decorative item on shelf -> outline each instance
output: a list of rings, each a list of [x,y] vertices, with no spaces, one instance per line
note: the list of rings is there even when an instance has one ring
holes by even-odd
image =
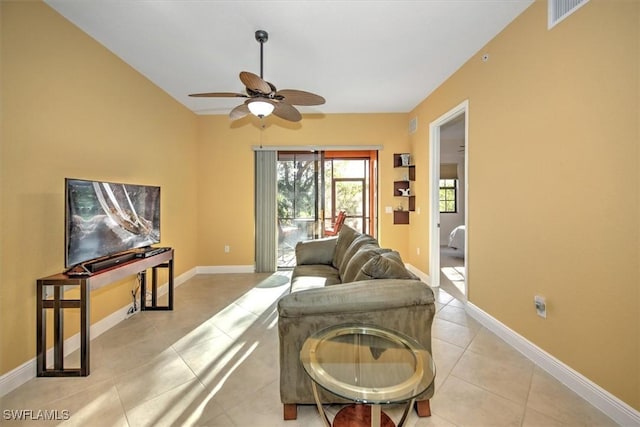
[[[410,188],[402,188],[398,189],[401,193],[402,196],[410,196]]]
[[[398,205],[397,210],[398,211],[403,211],[404,209],[405,208],[401,205]]]
[[[409,177],[406,173],[404,176],[403,174],[402,180],[405,181],[409,181]]]
[[[402,153],[404,154],[400,154],[401,162],[402,166],[409,166],[410,164],[410,154],[406,153]]]

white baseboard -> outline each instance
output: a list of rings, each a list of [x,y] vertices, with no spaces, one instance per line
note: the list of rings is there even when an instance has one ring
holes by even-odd
[[[0,397],[5,395],[36,376],[37,366],[35,357],[16,368],[0,377]],[[124,320],[128,318],[128,311],[132,304],[128,305],[119,309],[97,322],[91,325],[90,330],[91,341],[99,336]],[[64,355],[65,357],[77,350],[80,346],[80,334],[78,333],[64,340]],[[196,274],[197,267],[174,278],[174,289],[188,280]],[[158,288],[158,296],[168,293],[168,284],[166,283]],[[47,351],[47,361],[53,361],[53,347]]]
[[[531,360],[577,394],[622,426],[640,426],[640,412],[636,410],[587,378],[526,339],[470,302],[467,302],[466,309],[467,313],[518,351]]]
[[[229,265],[227,266],[202,266],[196,267],[196,274],[213,274],[236,273],[255,273],[255,265]]]
[[[420,279],[431,287],[432,287],[431,281],[431,277],[417,268],[412,265],[407,263],[405,266],[407,269],[420,278]]]

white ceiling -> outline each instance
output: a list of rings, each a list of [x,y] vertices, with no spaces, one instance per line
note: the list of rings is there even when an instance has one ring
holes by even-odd
[[[264,29],[269,33],[269,40],[264,46],[264,78],[282,89],[297,89],[313,92],[326,98],[326,104],[315,107],[300,107],[301,112],[343,113],[409,112],[531,4],[534,0],[391,0],[387,1],[343,0],[234,1],[194,0],[91,0],[44,0],[52,7],[181,103],[198,114],[225,114],[240,103],[239,99],[189,98],[188,93],[207,92],[244,92],[238,77],[240,70],[260,74],[260,47],[254,36],[255,30]]]

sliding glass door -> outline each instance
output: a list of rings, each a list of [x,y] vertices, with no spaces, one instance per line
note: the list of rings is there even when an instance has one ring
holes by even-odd
[[[344,151],[321,152],[280,151],[277,155],[277,263],[279,268],[295,266],[295,246],[298,241],[315,239],[325,237],[325,230],[332,230],[338,215],[342,210],[346,215],[345,223],[362,232],[375,235],[376,200],[375,191],[375,172],[377,151]]]

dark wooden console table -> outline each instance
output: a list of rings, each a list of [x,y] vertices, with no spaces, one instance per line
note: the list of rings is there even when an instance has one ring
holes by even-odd
[[[89,276],[69,276],[63,273],[43,278],[37,280],[37,376],[44,377],[77,376],[88,376],[90,371],[90,303],[89,292],[130,276],[140,273],[141,305],[141,310],[173,310],[174,275],[173,270],[174,250],[170,249],[159,254],[145,258],[137,258],[93,274]],[[80,309],[80,368],[70,369],[64,369],[64,331],[63,324],[64,310],[71,308]],[[157,306],[157,268],[168,268],[168,304],[164,306]],[[46,310],[53,310],[53,345],[54,361],[52,369],[47,369],[46,354],[47,331],[46,324]],[[147,269],[152,269],[151,292],[151,306],[146,305],[146,273]],[[63,295],[66,287],[79,287],[80,294],[79,299],[65,299]],[[53,294],[44,292],[47,287],[53,287]]]

